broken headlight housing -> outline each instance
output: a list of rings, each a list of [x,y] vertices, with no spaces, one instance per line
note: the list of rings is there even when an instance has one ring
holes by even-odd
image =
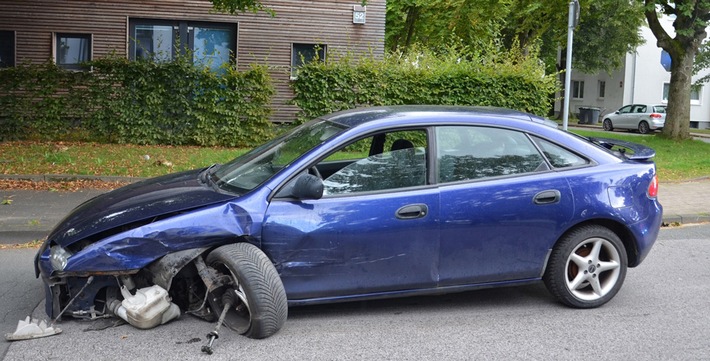
[[[67,264],[69,258],[72,254],[60,246],[59,245],[55,245],[50,248],[50,263],[55,271],[63,271]]]

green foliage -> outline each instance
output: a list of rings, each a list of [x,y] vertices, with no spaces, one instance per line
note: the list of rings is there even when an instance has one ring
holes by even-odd
[[[111,57],[89,62],[92,72],[77,72],[65,71],[51,64],[25,65],[0,71],[0,139],[44,139],[99,140],[118,143],[223,146],[252,146],[271,136],[270,103],[274,92],[266,67],[256,66],[242,73],[230,67],[223,68],[219,74],[207,68],[193,65],[190,56],[179,56],[171,62],[133,61]]]
[[[264,11],[273,16],[275,15],[274,11],[264,6],[261,1],[255,0],[210,0],[213,4],[214,9],[219,12],[222,12],[232,14],[245,13],[243,12],[249,11],[255,13],[259,11]]]
[[[31,66],[26,65],[0,70],[0,139],[14,139],[25,138],[31,135],[42,139],[67,135],[71,129],[83,116],[82,112],[84,99],[81,95],[81,86],[88,78],[87,74],[82,72],[63,72],[52,63]]]
[[[662,133],[669,138],[680,140],[689,138],[690,109],[689,104],[692,85],[691,75],[698,71],[700,67],[708,63],[700,46],[707,35],[706,29],[710,22],[710,0],[677,0],[673,1],[657,0],[644,0],[645,5],[644,9],[648,24],[656,39],[657,46],[668,52],[671,58],[671,79],[668,97],[667,119]],[[671,36],[662,25],[659,19],[662,16],[673,16],[673,26],[675,34]],[[700,50],[699,65],[694,68],[693,63]],[[700,79],[701,83],[705,79]]]
[[[640,32],[640,27],[644,25],[643,5],[635,1],[589,1],[588,8],[581,18],[580,23],[574,34],[573,61],[573,66],[578,70],[589,73],[593,73],[599,70],[610,72],[622,66],[626,54],[634,52],[637,47],[643,44],[644,40]]]
[[[566,46],[569,0],[387,0],[385,43],[388,49],[406,52],[414,45],[438,51],[442,44],[459,43],[471,48],[477,48],[491,44],[506,49],[520,48],[525,54],[542,43],[546,51],[540,54],[551,70],[557,66],[557,48]],[[625,54],[644,42],[638,30],[643,24],[643,5],[636,1],[597,0],[593,1],[580,1],[580,22],[575,32],[573,55],[574,67],[591,73],[600,70],[610,71],[622,64]]]
[[[506,22],[510,6],[507,1],[491,0],[393,0],[387,1],[386,24],[386,46],[389,50],[406,52],[411,46],[416,44],[434,49],[452,41],[461,41],[472,47],[489,43],[497,38],[501,29]]]
[[[346,57],[336,61],[308,63],[299,69],[298,77],[292,84],[295,91],[294,103],[300,107],[299,122],[332,112],[363,106],[395,105],[410,104],[494,106],[510,108],[543,115],[547,113],[550,105],[549,97],[556,89],[556,76],[545,75],[542,65],[533,57],[525,57],[516,52],[504,53],[475,54],[449,49],[441,55],[433,56],[430,52],[422,51],[408,55],[388,55],[382,61],[369,58],[362,58],[356,61]]]

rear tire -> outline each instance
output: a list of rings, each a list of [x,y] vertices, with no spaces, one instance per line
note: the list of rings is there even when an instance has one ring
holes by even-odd
[[[269,259],[261,250],[249,243],[237,243],[222,246],[209,253],[206,259],[207,264],[221,274],[231,278],[231,283],[218,289],[213,292],[217,298],[216,304],[219,309],[214,310],[218,316],[221,312],[226,298],[225,294],[232,292],[231,298],[236,301],[227,315],[224,324],[231,329],[248,337],[257,339],[269,337],[278,331],[283,325],[287,317],[288,310],[286,294],[278,273]]]
[[[604,119],[603,124],[603,129],[606,131],[613,131],[613,125],[610,119]]]
[[[594,308],[605,304],[617,294],[624,281],[627,269],[627,254],[624,246],[619,237],[609,229],[595,224],[578,228],[565,235],[554,248],[551,254],[543,280],[549,291],[562,303],[568,306],[578,308]]]
[[[647,134],[651,131],[649,125],[646,121],[641,121],[638,126],[638,132],[641,134]]]

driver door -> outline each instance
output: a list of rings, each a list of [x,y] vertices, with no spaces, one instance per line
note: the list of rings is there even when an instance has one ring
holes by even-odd
[[[329,175],[324,172],[324,197],[316,200],[273,199],[266,212],[263,226],[262,247],[275,264],[290,300],[361,295],[390,291],[417,289],[435,287],[439,249],[439,233],[438,226],[439,200],[438,189],[427,185],[426,132],[408,132],[389,133],[379,155],[371,146],[368,155],[363,150],[359,160],[354,161]],[[417,135],[409,143],[413,146],[394,150],[395,141],[405,135]],[[358,146],[351,146],[341,151],[358,153]],[[333,157],[328,157],[324,163],[332,162]]]

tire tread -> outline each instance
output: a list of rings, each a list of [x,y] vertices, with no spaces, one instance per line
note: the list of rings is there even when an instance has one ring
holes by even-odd
[[[268,337],[279,331],[287,318],[288,310],[287,297],[281,280],[274,266],[265,254],[257,247],[249,243],[237,243],[218,247],[207,256],[207,263],[212,264],[217,261],[221,262],[231,268],[237,274],[249,301],[252,320],[251,327],[243,335],[256,339]]]

